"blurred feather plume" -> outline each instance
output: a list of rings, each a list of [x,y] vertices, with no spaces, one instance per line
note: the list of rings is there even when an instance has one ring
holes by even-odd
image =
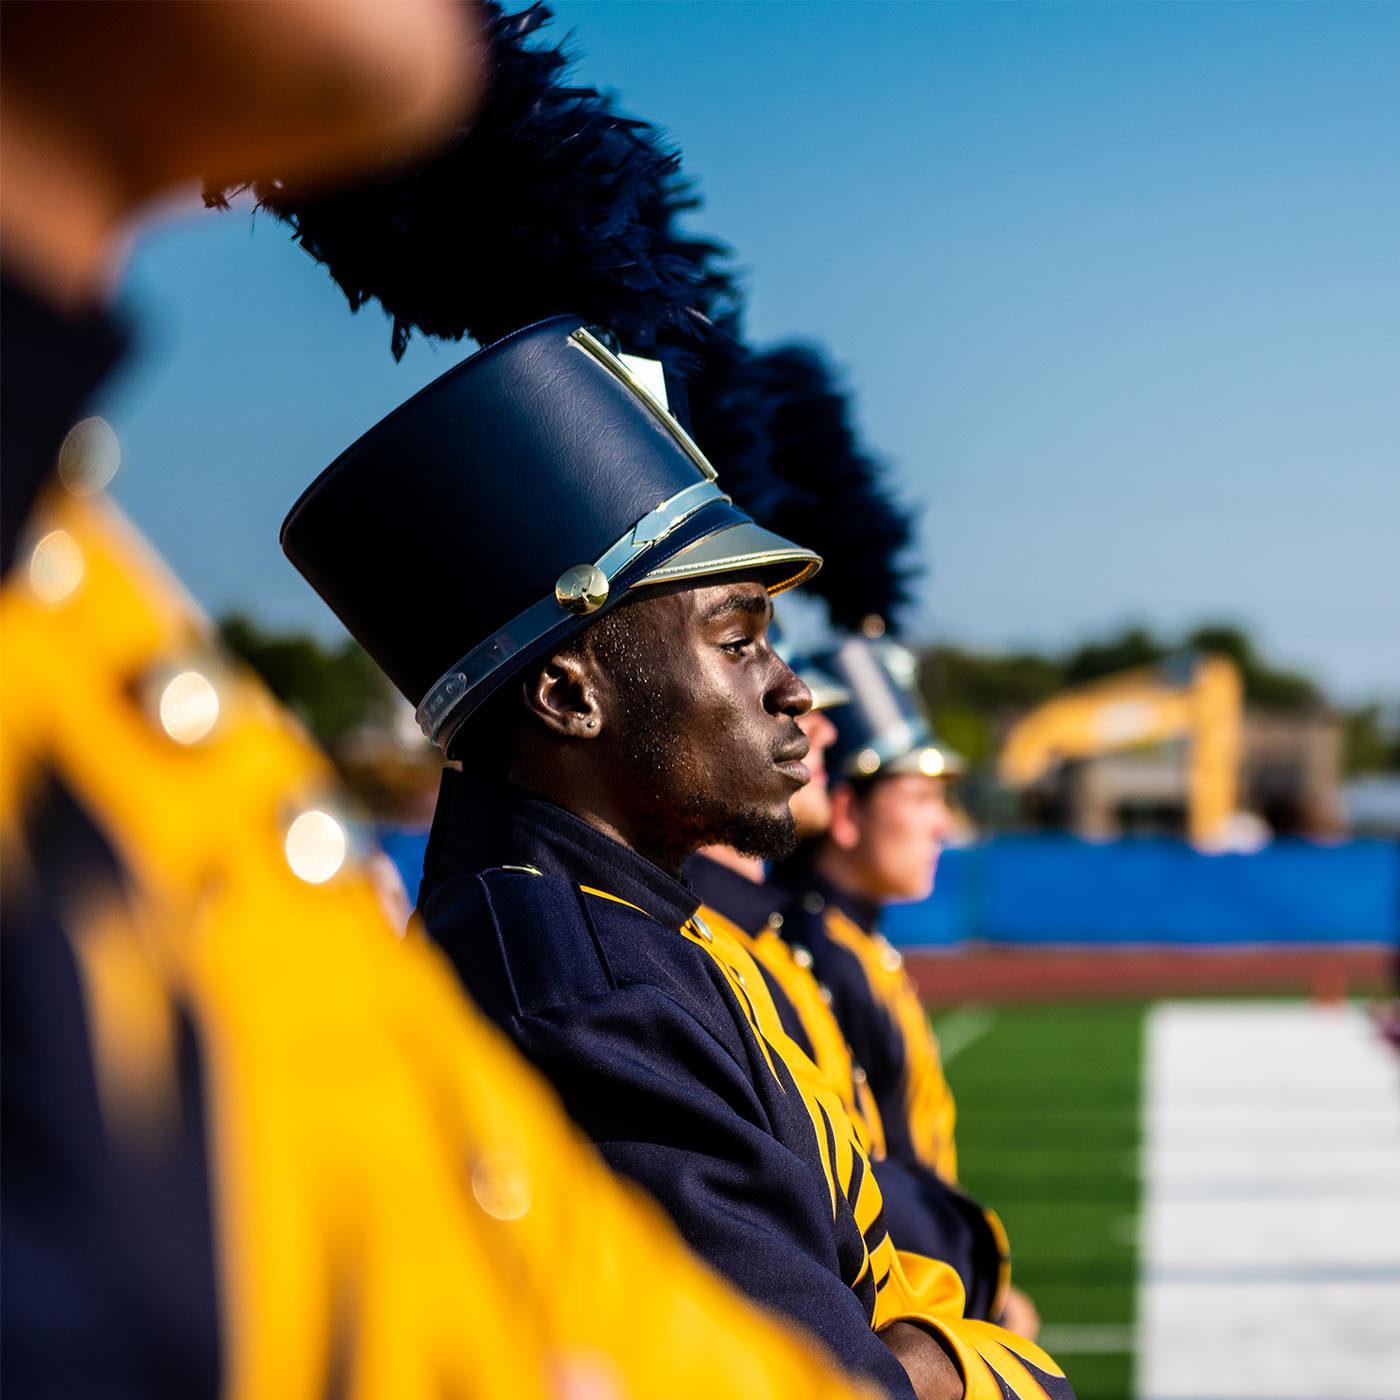
[[[354,310],[377,300],[393,320],[391,351],[401,358],[412,332],[452,341],[467,336],[483,344],[547,316],[568,312],[612,331],[625,349],[681,366],[708,332],[713,315],[733,311],[739,296],[720,244],[680,233],[676,220],[699,204],[693,188],[679,173],[679,156],[648,123],[618,113],[610,96],[566,82],[571,60],[563,47],[538,41],[552,14],[539,3],[512,15],[491,0],[481,7],[489,57],[487,94],[474,122],[416,167],[329,193],[302,193],[271,177],[204,191],[207,205],[226,206],[230,196],[251,188],[259,207],[288,223],[302,246],[326,267]]]
[[[885,467],[859,442],[849,398],[820,352],[808,346],[788,344],[760,355],[755,365],[766,399],[771,469],[785,487],[763,524],[819,552],[824,566],[808,588],[826,600],[833,625],[856,631],[874,614],[892,626],[909,600],[915,570],[907,558],[915,533],[913,513],[896,500],[885,479]]]

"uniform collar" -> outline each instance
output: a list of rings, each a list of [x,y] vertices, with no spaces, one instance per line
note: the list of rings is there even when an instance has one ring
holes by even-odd
[[[736,871],[697,852],[686,864],[685,877],[703,901],[750,934],[757,934],[789,899],[787,894],[766,883],[757,883]]]
[[[876,933],[882,905],[879,902],[850,891],[813,872],[810,887],[831,906],[836,907],[867,934]]]
[[[609,837],[569,811],[508,785],[486,784],[450,769],[444,771],[425,862],[425,886],[452,874],[472,873],[505,865],[531,866],[542,874],[593,887],[632,903],[660,922],[677,929],[695,914],[700,902],[691,890],[641,855]]]
[[[882,906],[879,902],[847,890],[825,878],[815,870],[809,860],[801,856],[780,866],[774,873],[775,882],[791,892],[791,902],[802,906],[808,913],[817,914],[829,906],[841,911],[864,932],[871,934],[876,932]]]

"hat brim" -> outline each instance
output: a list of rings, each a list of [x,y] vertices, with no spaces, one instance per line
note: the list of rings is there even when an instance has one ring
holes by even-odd
[[[770,595],[781,593],[810,579],[821,567],[821,556],[749,521],[741,521],[721,528],[687,545],[655,568],[648,571],[632,583],[633,588],[743,573],[760,572]]]

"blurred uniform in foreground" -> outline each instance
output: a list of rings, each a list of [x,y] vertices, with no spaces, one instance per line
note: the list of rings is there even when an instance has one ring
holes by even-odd
[[[608,1175],[532,1071],[463,1003],[450,972],[418,937],[395,937],[326,762],[253,680],[216,652],[205,621],[100,491],[116,464],[111,435],[82,408],[119,353],[121,337],[101,311],[122,221],[145,196],[224,162],[335,169],[406,145],[442,124],[475,88],[476,64],[462,9],[444,4],[4,6],[4,589],[0,589],[3,888],[3,1383],[13,1395],[459,1395],[516,1397],[855,1396],[815,1347],[760,1318],[694,1261],[656,1209]]]
[[[610,1163],[655,1194],[691,1243],[727,1280],[811,1330],[849,1367],[893,1397],[1070,1395],[1053,1361],[1030,1343],[963,1315],[963,1288],[951,1267],[899,1250],[882,1217],[880,1189],[839,1099],[784,1030],[762,977],[738,938],[695,917],[698,901],[677,877],[685,856],[718,837],[761,848],[791,839],[790,795],[807,780],[797,719],[811,704],[805,688],[767,645],[768,596],[804,581],[820,562],[810,551],[762,528],[731,502],[704,456],[644,381],[573,316],[556,316],[516,331],[450,370],[354,443],[311,484],[289,513],[281,534],[288,556],[414,705],[424,731],[462,770],[446,772],[425,865],[419,912],[479,1003],[551,1080]],[[495,588],[469,586],[482,569]]]

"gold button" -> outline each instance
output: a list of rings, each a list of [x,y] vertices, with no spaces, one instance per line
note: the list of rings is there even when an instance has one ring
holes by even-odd
[[[901,953],[886,941],[882,939],[881,955],[883,965],[887,971],[898,971],[903,965],[903,957]]]
[[[320,809],[312,809],[299,814],[289,826],[285,840],[285,853],[289,866],[297,877],[308,883],[319,884],[331,879],[343,866],[348,852],[348,837],[344,826],[332,815]]]
[[[586,615],[596,610],[606,602],[609,592],[609,580],[595,564],[579,564],[566,569],[557,579],[555,593],[557,603],[568,612],[580,615]]]
[[[530,1177],[523,1163],[513,1154],[506,1152],[491,1152],[483,1155],[474,1166],[471,1178],[472,1192],[482,1210],[494,1219],[502,1221],[516,1221],[529,1211],[532,1199]]]
[[[825,899],[819,894],[813,891],[803,896],[803,907],[809,914],[818,914],[824,911],[825,905]]]
[[[783,927],[784,919],[782,914],[775,912],[770,915],[767,920],[767,927],[775,931],[779,930]]]
[[[819,988],[822,999],[828,1006],[832,1004],[833,1000],[833,995],[829,987],[823,983]]]
[[[792,952],[793,959],[800,968],[809,969],[813,966],[813,956],[806,947],[799,945],[794,945]]]
[[[30,560],[29,573],[30,586],[41,602],[53,606],[63,602],[71,596],[82,581],[85,570],[85,560],[79,545],[67,531],[58,529],[45,534],[36,545]]]
[[[218,720],[221,707],[219,692],[211,680],[200,670],[186,669],[172,676],[161,689],[157,705],[157,713],[161,728],[171,739],[182,745],[192,745],[206,737],[213,729]]]
[[[873,774],[879,769],[881,762],[879,754],[872,748],[865,748],[857,756],[855,762],[857,768],[860,773],[867,776]]]
[[[120,463],[120,446],[114,430],[103,418],[95,416],[82,420],[69,430],[60,448],[58,459],[58,474],[65,488],[75,496],[87,496],[105,487],[115,475]]]
[[[867,1074],[859,1064],[853,1066],[852,1075],[854,1082],[858,1085],[864,1086],[867,1082]]]

